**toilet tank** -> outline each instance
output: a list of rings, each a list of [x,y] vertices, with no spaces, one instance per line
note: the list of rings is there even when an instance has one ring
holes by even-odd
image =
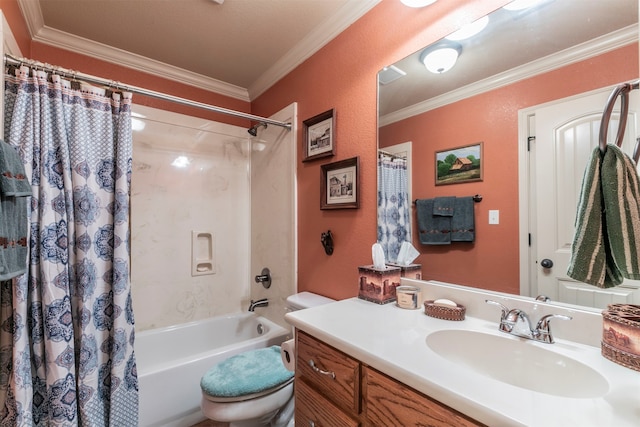
[[[287,297],[286,302],[287,308],[290,312],[322,305],[332,302],[336,300],[309,292],[300,292]]]

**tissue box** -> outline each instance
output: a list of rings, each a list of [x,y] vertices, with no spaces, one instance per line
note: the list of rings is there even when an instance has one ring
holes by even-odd
[[[382,269],[371,266],[362,266],[358,267],[359,273],[359,292],[358,297],[362,299],[380,304],[384,304],[396,301],[396,289],[400,284],[401,268],[388,266]]]
[[[417,264],[401,265],[393,263],[389,263],[388,266],[397,267],[401,268],[401,277],[412,279],[422,280],[421,264]]]
[[[618,364],[640,372],[640,305],[622,304],[611,304],[602,312],[603,320],[603,334],[601,344],[601,352],[604,357]]]

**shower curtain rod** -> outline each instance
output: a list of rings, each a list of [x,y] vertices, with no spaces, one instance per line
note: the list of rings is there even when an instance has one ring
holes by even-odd
[[[274,125],[282,127],[288,130],[292,129],[292,124],[250,114],[211,105],[151,90],[129,85],[114,81],[66,69],[48,64],[41,63],[34,60],[16,57],[9,54],[4,54],[4,63],[18,66],[27,65],[37,69],[57,74],[65,78],[84,81],[86,82],[114,88],[119,90],[147,96],[153,98],[170,101],[179,104],[198,108],[214,112],[255,121]]]

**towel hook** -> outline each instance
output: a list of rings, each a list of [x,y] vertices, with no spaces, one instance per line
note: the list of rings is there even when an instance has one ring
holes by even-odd
[[[629,105],[629,91],[640,88],[640,81],[631,83],[624,83],[614,88],[607,101],[601,121],[599,135],[599,147],[602,154],[606,151],[608,127],[612,112],[618,97],[620,97],[621,103],[619,124],[615,140],[614,142],[616,146],[621,147],[626,127]],[[633,160],[637,163],[640,153],[639,146],[640,142],[637,141],[635,147],[633,154]]]
[[[330,230],[326,230],[328,231],[326,232],[321,233],[321,242],[327,255],[332,255],[334,248],[333,243],[333,239],[332,234]]]

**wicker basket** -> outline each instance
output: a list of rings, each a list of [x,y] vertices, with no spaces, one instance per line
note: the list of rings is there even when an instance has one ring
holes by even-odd
[[[424,301],[425,313],[428,316],[440,319],[454,321],[461,321],[465,319],[466,307],[459,304],[456,305],[456,307],[451,306],[442,304],[437,304],[432,300]]]
[[[636,305],[622,304],[610,304],[607,309],[602,312],[603,320],[603,333],[601,345],[601,352],[604,357],[616,363],[631,369],[640,371],[640,306]]]

